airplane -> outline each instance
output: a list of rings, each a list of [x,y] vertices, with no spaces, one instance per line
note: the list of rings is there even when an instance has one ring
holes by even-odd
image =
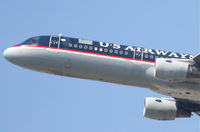
[[[200,54],[194,56],[187,54],[157,50],[134,46],[126,45],[122,45],[115,43],[111,43],[95,41],[84,39],[67,37],[60,35],[50,35],[48,36],[38,36],[30,38],[21,43],[5,49],[3,55],[8,61],[22,67],[32,70],[47,73],[64,76],[101,81],[120,84],[139,87],[147,88],[153,91],[171,97],[148,97],[144,99],[144,109],[143,113],[145,117],[157,120],[174,120],[177,118],[190,118],[194,113],[200,116]]]

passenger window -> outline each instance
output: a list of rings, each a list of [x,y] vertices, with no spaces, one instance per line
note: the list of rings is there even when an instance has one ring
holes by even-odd
[[[81,45],[79,45],[79,48],[82,49],[84,47]]]
[[[99,49],[96,47],[93,49],[96,51]]]
[[[105,47],[104,52],[108,52],[108,49],[106,48]]]
[[[118,50],[114,50],[114,53],[117,54],[118,54]]]
[[[104,50],[101,48],[99,48],[99,51],[102,52]]]
[[[87,47],[85,44],[84,49],[88,49],[88,45]]]
[[[93,50],[93,47],[91,46],[89,46],[89,50]]]
[[[74,48],[77,48],[79,46],[76,44],[74,44]]]

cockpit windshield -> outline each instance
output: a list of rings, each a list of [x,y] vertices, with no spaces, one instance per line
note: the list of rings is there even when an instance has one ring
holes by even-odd
[[[34,37],[32,38],[31,38],[23,42],[22,44],[33,45],[37,44],[35,45],[37,45],[40,37]]]
[[[29,39],[28,39],[19,45],[35,45],[38,46],[36,45],[43,46],[49,46],[49,42],[50,36],[40,36],[36,37],[33,37]]]

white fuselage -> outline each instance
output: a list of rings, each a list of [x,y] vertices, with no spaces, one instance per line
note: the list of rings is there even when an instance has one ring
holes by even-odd
[[[26,68],[42,72],[60,75],[64,76],[77,77],[79,78],[96,80],[108,82],[122,84],[141,87],[148,88],[156,92],[177,98],[195,102],[200,103],[200,84],[197,82],[186,81],[184,82],[172,82],[159,80],[154,77],[155,63],[148,62],[135,60],[130,60],[121,58],[117,58],[108,56],[103,56],[96,54],[89,54],[81,52],[76,52],[68,50],[62,50],[54,48],[48,48],[29,46],[25,46],[21,46],[11,47],[6,50],[4,54],[7,59],[13,63]]]

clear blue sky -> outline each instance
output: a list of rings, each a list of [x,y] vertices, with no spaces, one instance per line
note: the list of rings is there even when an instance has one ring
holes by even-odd
[[[0,132],[132,132],[136,131],[163,132],[200,132],[200,118],[196,116],[190,119],[178,119],[174,121],[158,121],[147,119],[143,117],[143,101],[145,97],[161,97],[163,96],[145,89],[94,81],[84,80],[58,76],[36,72],[24,69],[7,62],[1,55],[0,60],[1,67],[0,74],[1,81],[0,90]],[[57,34],[61,33],[66,36],[83,38],[109,42],[115,42],[123,44],[136,45],[144,47],[194,54],[200,53],[199,30],[199,0],[54,0],[1,0],[0,9],[0,41],[1,45],[0,50],[1,54],[5,48],[19,43],[32,36],[43,35]]]

